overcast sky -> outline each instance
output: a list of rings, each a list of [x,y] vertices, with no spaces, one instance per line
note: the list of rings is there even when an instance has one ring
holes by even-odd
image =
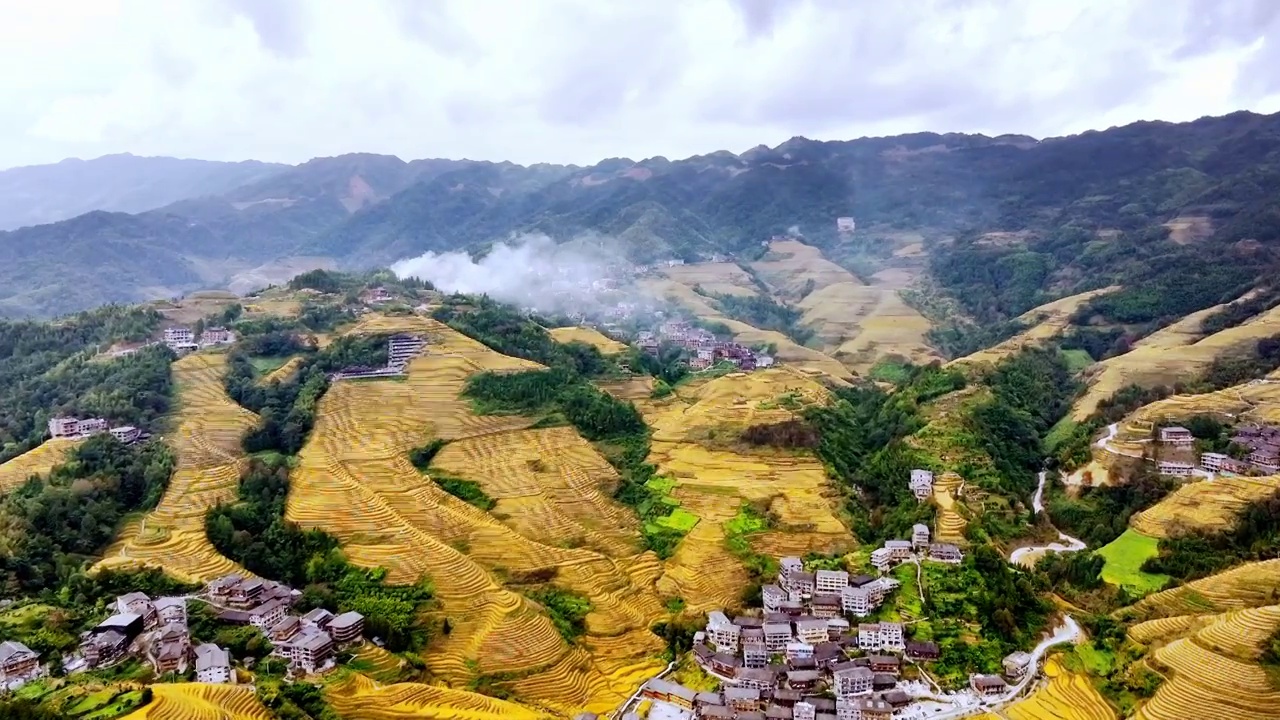
[[[741,151],[758,144],[775,145],[796,134],[828,140],[926,130],[1059,135],[1146,119],[1186,120],[1235,110],[1280,111],[1280,0],[431,0],[0,0],[0,168],[115,153],[293,162],[356,151],[425,157],[588,163],[607,157],[685,156],[721,149]]]

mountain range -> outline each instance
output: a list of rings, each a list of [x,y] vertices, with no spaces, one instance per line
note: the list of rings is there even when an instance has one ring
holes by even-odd
[[[0,171],[0,229],[0,244],[7,261],[0,270],[0,315],[49,317],[109,302],[132,302],[205,288],[237,287],[314,267],[374,267],[428,251],[471,250],[523,233],[544,233],[561,242],[587,234],[605,236],[636,262],[676,257],[694,261],[717,253],[750,254],[771,236],[795,231],[856,272],[860,263],[892,263],[876,245],[877,232],[921,233],[939,283],[954,292],[973,277],[947,276],[947,266],[972,264],[1038,281],[1026,298],[957,299],[973,319],[999,320],[1016,315],[1047,295],[1115,281],[1165,278],[1158,256],[1181,262],[1200,252],[1240,277],[1232,284],[1213,274],[1217,296],[1252,283],[1271,267],[1271,248],[1280,237],[1280,116],[1242,112],[1180,124],[1147,122],[1060,138],[925,133],[827,142],[795,137],[771,149],[763,145],[739,154],[721,151],[680,160],[611,158],[587,167],[431,159],[406,162],[393,156],[357,154],[315,159],[296,166],[117,156]],[[836,233],[835,218],[855,216],[859,230],[852,238]],[[981,281],[996,288],[1009,283],[993,276]]]

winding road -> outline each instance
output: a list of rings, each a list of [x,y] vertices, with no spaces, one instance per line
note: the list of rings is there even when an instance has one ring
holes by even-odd
[[[1073,552],[1085,549],[1087,545],[1082,541],[1058,530],[1059,542],[1022,547],[1013,550],[1009,556],[1009,562],[1013,564],[1020,564],[1021,560],[1037,553],[1056,552]],[[1033,498],[1033,510],[1036,515],[1044,512],[1043,495],[1047,479],[1047,471],[1041,471],[1038,475],[1038,486]],[[1116,426],[1112,425],[1112,430]]]

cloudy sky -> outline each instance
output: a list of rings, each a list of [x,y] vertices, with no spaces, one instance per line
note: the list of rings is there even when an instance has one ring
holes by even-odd
[[[0,0],[0,168],[121,152],[234,160],[249,158],[289,162],[361,150],[402,156],[589,163],[605,157],[685,156],[720,149],[740,150],[801,135],[832,140],[924,130],[1059,135],[1146,119],[1184,120],[1241,109],[1280,112],[1280,0],[1245,0],[643,0]]]

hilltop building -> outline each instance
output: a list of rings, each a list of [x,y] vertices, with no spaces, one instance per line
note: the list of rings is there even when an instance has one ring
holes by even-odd
[[[1194,441],[1194,437],[1188,429],[1178,426],[1161,428],[1159,434],[1160,442],[1176,446],[1187,446],[1192,445]]]
[[[910,474],[909,487],[916,499],[920,501],[926,500],[931,496],[933,491],[934,475],[931,471],[922,469],[913,469]]]

